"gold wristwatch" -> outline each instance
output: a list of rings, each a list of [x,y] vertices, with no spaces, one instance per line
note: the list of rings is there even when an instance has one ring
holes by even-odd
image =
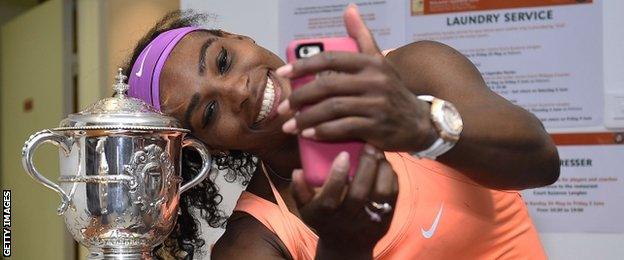
[[[431,104],[430,114],[431,120],[438,134],[438,139],[428,148],[419,152],[412,153],[412,155],[418,158],[426,158],[434,160],[452,148],[458,141],[463,128],[463,122],[459,113],[453,104],[447,101],[428,95],[420,95],[418,98]]]

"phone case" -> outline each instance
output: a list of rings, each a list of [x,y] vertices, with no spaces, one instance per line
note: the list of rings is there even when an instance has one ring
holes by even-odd
[[[345,151],[349,153],[350,168],[349,171],[349,178],[353,178],[357,168],[364,143],[360,141],[338,142],[322,142],[316,141],[299,136],[298,140],[299,144],[300,156],[306,182],[312,186],[322,186],[330,173],[331,165],[333,161],[341,151]],[[347,37],[341,38],[325,38],[315,39],[297,40],[290,43],[287,49],[287,59],[289,63],[297,59],[297,51],[299,47],[314,44],[322,44],[322,52],[331,51],[335,51],[358,52],[359,50],[356,42],[352,39]],[[309,75],[291,81],[293,90],[313,80],[315,75]]]

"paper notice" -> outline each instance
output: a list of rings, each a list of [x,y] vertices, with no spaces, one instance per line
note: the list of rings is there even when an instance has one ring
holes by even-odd
[[[480,70],[488,86],[494,91],[538,116],[547,128],[594,126],[603,125],[602,40],[602,20],[600,4],[589,1],[505,1],[413,0],[407,14],[406,33],[407,41],[430,40],[440,41],[457,49],[469,58]]]
[[[540,232],[624,232],[624,204],[624,172],[622,172],[621,164],[624,157],[624,147],[621,135],[615,134],[612,141],[620,144],[559,146],[559,153],[561,161],[561,175],[558,181],[552,185],[545,187],[522,191],[523,197],[535,224]],[[593,138],[582,138],[588,140]]]

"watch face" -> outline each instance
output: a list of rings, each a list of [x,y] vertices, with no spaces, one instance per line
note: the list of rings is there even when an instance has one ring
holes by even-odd
[[[461,132],[463,128],[463,122],[458,112],[453,105],[446,102],[445,101],[445,105],[442,107],[443,113],[443,119],[445,123],[448,128],[449,134],[455,135],[459,135]]]

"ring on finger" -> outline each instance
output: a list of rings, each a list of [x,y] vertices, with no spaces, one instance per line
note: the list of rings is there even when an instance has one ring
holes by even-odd
[[[382,219],[380,214],[368,208],[368,205],[365,205],[364,208],[365,212],[369,215],[371,221],[376,222],[381,222]]]
[[[381,203],[376,202],[371,200],[369,204],[377,210],[382,214],[386,214],[392,211],[393,207],[388,203],[387,202]]]

